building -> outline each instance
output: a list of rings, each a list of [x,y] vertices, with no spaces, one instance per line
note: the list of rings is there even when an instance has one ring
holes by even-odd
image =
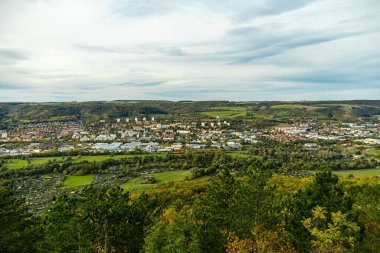
[[[7,139],[8,137],[7,131],[3,130],[0,130],[0,138],[3,139]]]

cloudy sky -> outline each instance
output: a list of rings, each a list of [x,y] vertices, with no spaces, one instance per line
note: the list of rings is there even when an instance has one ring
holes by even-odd
[[[0,0],[0,101],[73,101],[135,99],[197,100],[316,100],[339,99],[380,99],[380,0],[169,0]]]

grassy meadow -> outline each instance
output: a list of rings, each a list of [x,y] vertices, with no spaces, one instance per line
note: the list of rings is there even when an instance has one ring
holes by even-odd
[[[67,158],[67,156],[52,156],[50,157],[38,157],[26,159],[6,159],[5,167],[11,170],[24,168],[31,165],[41,165],[53,162],[63,163]],[[101,162],[110,159],[119,160],[119,159],[135,157],[158,156],[165,156],[165,153],[155,153],[153,154],[135,154],[113,155],[96,155],[74,156],[71,157],[71,161],[74,163],[79,163],[84,161],[93,162]],[[245,157],[250,156],[246,154],[241,152],[232,152],[230,153],[226,153],[227,155]]]
[[[247,107],[242,107],[238,106],[226,107],[228,106],[224,107],[211,107],[209,111],[204,111],[200,113],[202,114],[210,117],[214,117],[214,118],[218,117],[222,119],[232,119],[237,117],[246,116],[247,111]]]
[[[157,181],[158,182],[154,184],[150,184],[146,183],[147,179],[142,176],[129,180],[128,182],[121,185],[119,186],[122,188],[126,191],[132,192],[148,190],[154,188],[158,187],[158,186],[169,182],[182,181],[190,177],[191,175],[191,171],[189,170],[177,170],[173,171],[168,171],[156,173],[149,174],[149,176],[154,177]]]
[[[380,178],[380,169],[365,169],[363,170],[352,170],[338,171],[334,171],[334,175],[335,174],[339,176],[344,176],[346,177],[352,174],[355,177],[368,177],[379,176]]]
[[[83,186],[91,183],[94,177],[93,175],[77,176],[71,176],[71,175],[65,177],[63,188],[74,188]]]
[[[5,167],[9,169],[17,169],[24,168],[30,165],[40,165],[55,161],[60,163],[64,162],[67,158],[67,156],[52,156],[50,157],[38,157],[26,159],[6,159]],[[72,163],[77,163],[85,161],[92,162],[101,162],[110,159],[118,160],[118,159],[135,157],[154,156],[163,156],[166,154],[138,154],[116,155],[98,155],[72,156],[71,159]]]
[[[380,149],[368,149],[367,151],[366,149],[366,154],[370,156],[374,156],[375,157],[380,158]]]

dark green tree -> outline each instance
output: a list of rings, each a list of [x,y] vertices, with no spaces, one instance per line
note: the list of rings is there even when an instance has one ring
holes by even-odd
[[[109,188],[101,187],[97,188],[91,186],[84,189],[82,193],[76,196],[65,196],[59,197],[55,204],[46,213],[44,217],[44,241],[41,245],[40,250],[44,252],[137,252],[141,250],[144,240],[144,228],[147,223],[148,211],[153,210],[145,194],[134,200],[130,199],[128,193],[123,193],[122,189],[118,187]]]
[[[198,236],[198,226],[192,209],[178,213],[172,206],[164,211],[160,218],[149,230],[145,239],[144,252],[149,253],[161,252],[166,253],[176,252],[191,253],[201,252],[200,242]]]
[[[199,217],[203,222],[200,238],[202,247],[202,252],[223,252],[224,246],[227,240],[227,236],[231,231],[233,215],[231,207],[234,205],[235,198],[235,194],[238,189],[239,185],[232,176],[229,171],[225,168],[222,173],[213,183],[207,192],[201,204],[201,212],[199,213]]]
[[[36,243],[38,242],[40,233],[38,225],[38,219],[32,216],[23,200],[14,196],[10,190],[0,187],[0,252],[34,252],[36,249]]]
[[[339,182],[338,176],[334,175],[331,170],[324,170],[316,173],[316,176],[313,182],[307,186],[304,190],[299,192],[290,199],[289,214],[286,224],[287,230],[290,232],[292,241],[296,249],[301,252],[309,252],[311,249],[311,238],[310,234],[304,226],[303,227],[302,221],[312,216],[312,210],[317,206],[323,207],[329,215],[324,221],[326,226],[331,222],[331,213],[339,211],[343,213],[348,214],[347,219],[356,223],[357,219],[352,210],[353,200],[351,197],[345,194],[343,187]]]
[[[49,208],[47,212],[42,215],[44,227],[44,240],[39,244],[39,252],[92,252],[91,235],[90,224],[88,219],[86,219],[86,212],[81,206],[82,202],[77,198],[65,195],[63,195],[58,197],[55,204]]]

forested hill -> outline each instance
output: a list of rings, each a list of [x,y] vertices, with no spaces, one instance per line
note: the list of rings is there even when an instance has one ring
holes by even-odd
[[[232,118],[259,119],[276,119],[297,117],[310,118],[321,118],[339,120],[378,117],[380,114],[380,100],[329,101],[274,102],[239,102],[217,101],[181,101],[177,102],[165,101],[147,101],[140,100],[136,101],[109,101],[51,103],[0,103],[0,122],[3,124],[14,123],[12,124],[46,121],[86,120],[113,119],[119,117],[150,116],[154,116],[162,118],[189,117],[197,116],[208,117]]]

